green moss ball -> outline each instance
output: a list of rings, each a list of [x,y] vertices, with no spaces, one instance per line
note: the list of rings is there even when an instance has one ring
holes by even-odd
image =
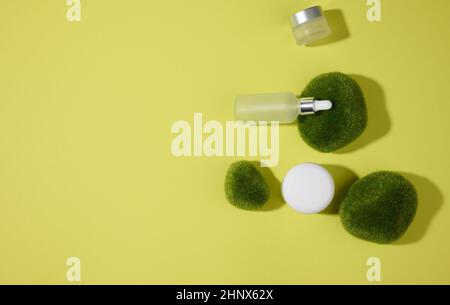
[[[411,223],[416,213],[418,203],[417,194],[413,185],[401,175],[391,172],[377,172],[359,180],[352,185],[340,208],[340,215],[344,228],[351,234],[359,238],[369,241],[381,244],[386,244],[391,243],[399,239],[405,232]]]
[[[350,77],[342,73],[334,72],[320,75],[312,80],[302,92],[301,97],[312,97],[322,100],[330,100],[333,104],[333,108],[329,111],[323,111],[311,116],[298,116],[298,126],[301,136],[308,145],[321,152],[333,152],[344,147],[359,137],[367,126],[367,112],[363,94],[358,84]]]
[[[247,210],[256,210],[262,208],[269,198],[270,194],[270,190],[268,185],[259,171],[252,163],[245,161],[239,161],[231,165],[226,175],[225,186],[225,190],[226,196],[229,202],[239,208]]]

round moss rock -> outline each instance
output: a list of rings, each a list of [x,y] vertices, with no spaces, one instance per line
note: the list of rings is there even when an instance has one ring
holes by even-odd
[[[333,104],[333,108],[329,111],[323,111],[311,116],[298,116],[298,126],[300,134],[304,141],[313,148],[321,152],[333,152],[342,148],[349,144],[359,137],[365,129],[367,125],[367,110],[363,94],[359,85],[352,78],[342,73],[335,72],[320,75],[313,79],[306,87],[300,97],[313,97],[320,100],[330,100]]]
[[[270,197],[270,188],[259,171],[252,163],[245,161],[239,161],[231,165],[226,175],[225,184],[225,191],[228,201],[236,207],[247,210],[257,210],[263,207]]]
[[[359,180],[352,185],[340,207],[340,215],[343,226],[349,233],[359,238],[369,241],[381,244],[389,244],[399,239],[406,231],[413,220],[416,213],[418,202],[416,190],[412,184],[401,175],[391,172],[377,172]]]

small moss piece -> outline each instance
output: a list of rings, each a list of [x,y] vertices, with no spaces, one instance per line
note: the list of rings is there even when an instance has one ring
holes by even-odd
[[[298,126],[300,134],[304,141],[313,148],[321,152],[333,152],[342,148],[349,144],[361,135],[367,125],[367,111],[364,97],[360,87],[353,79],[342,73],[335,72],[320,75],[313,79],[302,92],[301,97],[313,97],[319,100],[330,100],[333,104],[333,108],[329,111],[323,111],[311,116],[298,116]]]
[[[369,241],[381,244],[389,244],[399,239],[406,231],[412,222],[417,210],[418,200],[416,191],[413,185],[405,178],[397,173],[389,172],[377,172],[359,180],[352,185],[340,208],[340,215],[343,226],[349,233],[359,238]]]
[[[270,188],[259,171],[251,162],[245,161],[239,161],[231,165],[226,175],[225,184],[225,191],[228,201],[236,207],[247,210],[257,210],[263,207],[270,197]]]

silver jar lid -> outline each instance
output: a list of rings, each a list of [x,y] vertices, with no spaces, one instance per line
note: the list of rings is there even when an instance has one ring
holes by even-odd
[[[315,18],[323,16],[323,11],[321,7],[322,6],[314,6],[301,11],[295,14],[291,17],[291,22],[293,27],[303,24]]]

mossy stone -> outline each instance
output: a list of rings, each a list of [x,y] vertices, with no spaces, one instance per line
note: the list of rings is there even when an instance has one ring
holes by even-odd
[[[313,148],[321,152],[333,152],[342,148],[349,144],[362,134],[367,125],[367,110],[363,94],[359,85],[352,78],[342,73],[335,72],[320,75],[313,79],[306,87],[300,97],[312,97],[322,100],[330,100],[333,104],[333,108],[329,111],[323,111],[311,116],[298,116],[298,126],[300,134],[304,141]]]
[[[389,172],[377,172],[359,180],[352,185],[340,208],[340,215],[343,226],[349,233],[359,238],[369,241],[381,244],[389,244],[399,239],[406,231],[413,220],[416,213],[418,202],[416,190],[412,184],[405,178],[397,173]]]
[[[267,183],[259,171],[251,162],[245,161],[239,161],[231,165],[226,175],[225,184],[225,191],[228,201],[236,207],[247,210],[257,210],[263,207],[270,197],[270,189]]]

